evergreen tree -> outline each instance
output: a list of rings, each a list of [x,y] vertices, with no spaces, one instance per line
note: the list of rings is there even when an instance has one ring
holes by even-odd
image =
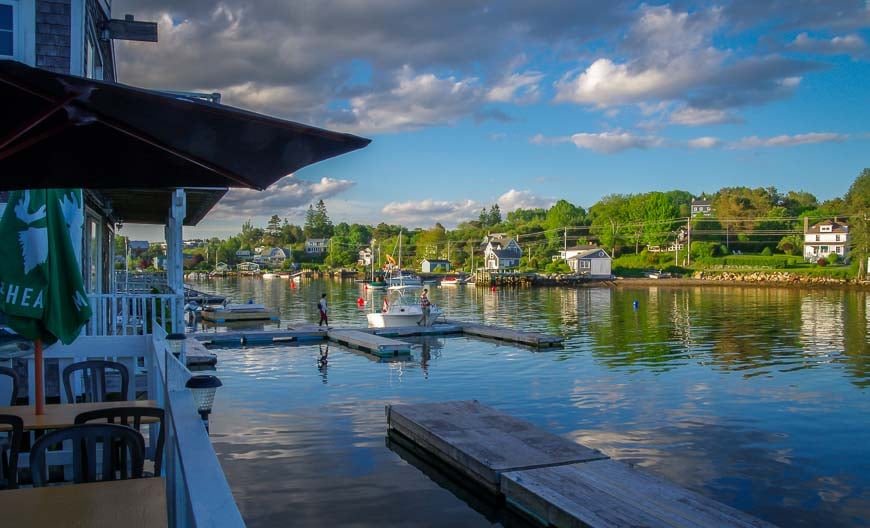
[[[502,218],[500,210],[498,204],[494,204],[490,209],[488,216],[488,226],[494,226],[499,224],[502,222]]]

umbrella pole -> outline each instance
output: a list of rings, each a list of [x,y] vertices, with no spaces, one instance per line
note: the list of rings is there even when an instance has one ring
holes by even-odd
[[[37,415],[43,415],[44,413],[43,375],[43,352],[41,339],[36,339],[34,342],[35,379],[35,406]]]

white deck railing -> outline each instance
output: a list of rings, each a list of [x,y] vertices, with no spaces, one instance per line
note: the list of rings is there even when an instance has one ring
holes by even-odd
[[[113,294],[89,294],[89,299],[93,315],[85,326],[84,335],[93,336],[122,336],[148,334],[153,332],[152,320],[172,331],[183,331],[183,318],[184,298],[183,294],[151,294],[115,293]]]
[[[154,399],[166,412],[166,427],[163,470],[167,484],[167,503],[170,527],[202,527],[231,528],[244,527],[244,523],[198,412],[191,393],[184,385],[192,375],[188,369],[168,351],[163,328],[154,322],[152,335],[103,336],[81,336],[71,345],[54,345],[45,349],[44,358],[58,360],[58,373],[68,364],[89,359],[107,359],[124,363],[132,374],[128,399],[135,399],[135,376],[147,375],[147,399]],[[27,358],[28,380],[35,380],[34,362],[32,356]],[[28,385],[29,401],[35,401],[34,385],[31,381]],[[27,455],[22,455],[20,468],[29,464]],[[69,456],[63,452],[56,452],[56,457]],[[61,390],[61,400],[66,401],[65,393]]]

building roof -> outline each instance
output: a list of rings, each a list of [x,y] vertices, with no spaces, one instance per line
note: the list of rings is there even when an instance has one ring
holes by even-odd
[[[522,250],[515,248],[509,248],[507,249],[493,249],[492,252],[494,254],[500,259],[519,259],[522,255]]]
[[[713,203],[709,200],[703,199],[693,199],[691,205],[694,206],[709,206]]]
[[[817,234],[822,233],[821,227],[831,225],[831,233],[848,233],[848,224],[842,223],[827,219],[817,223],[809,227],[806,234]]]
[[[568,260],[576,260],[596,258],[610,258],[609,254],[605,250],[601,248],[594,248],[588,249],[574,256],[569,258]]]

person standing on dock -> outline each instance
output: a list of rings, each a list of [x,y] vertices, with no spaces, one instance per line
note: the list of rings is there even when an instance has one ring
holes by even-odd
[[[418,324],[424,326],[429,326],[430,302],[428,298],[428,289],[423,289],[420,298],[420,304],[422,313],[422,317]]]
[[[320,316],[319,326],[322,326],[325,322],[328,329],[328,319],[327,315],[328,309],[326,297],[326,293],[323,293],[319,302],[318,301],[318,305]]]

